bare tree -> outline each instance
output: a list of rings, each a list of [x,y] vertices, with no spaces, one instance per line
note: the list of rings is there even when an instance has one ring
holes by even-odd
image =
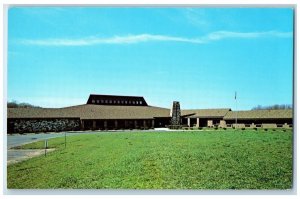
[[[24,103],[19,103],[14,100],[10,102],[7,102],[7,107],[10,108],[28,108],[33,107],[37,107],[41,108],[39,106],[31,105],[33,104],[26,103],[22,102]]]
[[[251,109],[253,110],[270,110],[285,109],[292,109],[292,105],[288,104],[278,105],[280,104],[277,104],[269,106],[264,106],[258,105],[255,107]]]

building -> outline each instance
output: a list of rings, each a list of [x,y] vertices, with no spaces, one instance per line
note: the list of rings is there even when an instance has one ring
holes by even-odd
[[[172,109],[150,106],[143,97],[131,96],[97,95],[90,95],[86,104],[61,108],[8,108],[7,120],[8,128],[8,133],[41,132],[75,131],[78,130],[106,130],[129,129],[150,129],[162,127],[167,127],[172,123],[178,125],[179,120],[182,126],[193,127],[233,127],[237,125],[237,127],[247,127],[252,128],[256,127],[269,128],[274,128],[278,127],[287,128],[291,128],[293,123],[292,114],[292,110],[269,110],[247,111],[233,111],[229,108],[219,109],[208,109],[180,110],[179,102],[174,102]],[[235,124],[235,117],[239,121]]]

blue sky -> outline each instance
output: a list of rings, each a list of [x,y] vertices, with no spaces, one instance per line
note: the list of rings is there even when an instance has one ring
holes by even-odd
[[[218,108],[227,107],[235,109],[234,92],[237,91],[238,109],[250,109],[257,105],[292,104],[293,88],[293,9],[287,8],[147,8],[44,7],[11,7],[8,12],[8,101],[15,100],[19,102],[26,102],[45,107],[61,107],[86,103],[89,94],[103,94],[144,96],[149,105],[171,107],[172,101],[179,100],[182,108]]]

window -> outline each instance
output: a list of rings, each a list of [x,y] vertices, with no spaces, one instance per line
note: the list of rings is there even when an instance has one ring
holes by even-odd
[[[120,104],[120,101],[118,99],[117,103]]]
[[[131,101],[127,102],[130,104],[131,104]]]
[[[98,105],[99,104],[99,100],[97,100]]]
[[[92,100],[92,103],[95,103],[95,100]]]
[[[108,103],[108,100],[105,100],[105,103]]]
[[[142,105],[142,101],[140,101],[141,106]]]
[[[127,104],[127,101],[125,99],[125,104]]]
[[[124,104],[124,101],[122,99],[121,104]]]
[[[133,104],[135,104],[135,101],[132,101]]]
[[[116,100],[114,100],[113,103],[116,104]]]
[[[104,100],[101,100],[101,103],[104,103]]]
[[[109,100],[110,105],[112,102],[112,100]]]

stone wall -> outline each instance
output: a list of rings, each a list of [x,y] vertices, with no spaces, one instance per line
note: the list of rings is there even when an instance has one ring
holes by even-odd
[[[207,123],[207,127],[213,127],[213,120],[208,120]]]
[[[47,132],[58,132],[63,131],[80,130],[80,120],[79,118],[77,119],[22,119],[8,120],[8,132],[9,134],[14,133],[26,133]]]
[[[219,127],[222,128],[226,128],[227,127],[226,122],[225,120],[220,120],[220,122]]]

